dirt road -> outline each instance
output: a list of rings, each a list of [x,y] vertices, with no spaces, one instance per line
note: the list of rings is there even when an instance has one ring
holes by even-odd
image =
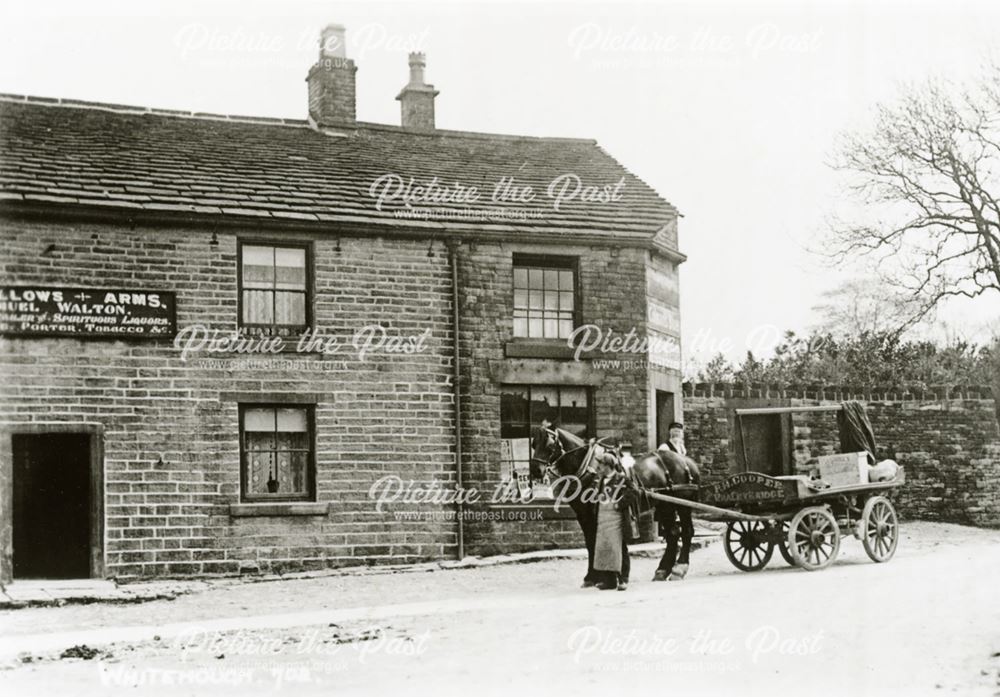
[[[0,630],[6,639],[21,642],[27,653],[0,673],[0,693],[7,695],[266,695],[281,687],[302,694],[609,694],[766,694],[839,695],[1000,694],[1000,595],[1000,532],[925,523],[905,524],[897,558],[884,565],[871,564],[855,540],[844,540],[839,563],[822,572],[808,573],[785,567],[778,554],[766,571],[748,575],[730,567],[717,544],[695,554],[690,577],[681,583],[650,583],[655,560],[636,560],[632,587],[625,593],[578,589],[580,561],[558,561],[470,570],[245,584],[166,601],[130,606],[85,606],[15,610],[0,614]],[[57,658],[64,649],[80,645],[68,658]],[[160,638],[140,638],[153,630]]]

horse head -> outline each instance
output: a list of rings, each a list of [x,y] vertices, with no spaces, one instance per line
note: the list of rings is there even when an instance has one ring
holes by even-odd
[[[533,479],[541,479],[546,471],[555,478],[576,474],[579,470],[582,459],[586,454],[588,442],[561,428],[542,426],[537,429],[531,441],[532,453],[530,463],[530,471]]]
[[[556,429],[545,426],[540,426],[533,433],[530,444],[531,450],[531,455],[529,467],[532,480],[541,480],[547,470],[554,470],[554,464],[565,452]]]

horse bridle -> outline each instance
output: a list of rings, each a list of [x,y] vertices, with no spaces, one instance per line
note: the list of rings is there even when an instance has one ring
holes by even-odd
[[[552,437],[560,452],[555,459],[551,460],[535,457],[533,452],[530,461],[532,463],[541,463],[545,468],[546,474],[551,477],[557,477],[559,473],[555,466],[567,453],[563,447],[561,442],[558,437],[558,433],[553,429],[540,427],[540,431]]]
[[[546,473],[552,478],[558,478],[561,474],[556,467],[557,463],[564,457],[570,454],[586,448],[591,449],[602,442],[599,440],[591,439],[590,441],[569,450],[565,450],[555,429],[545,428],[539,429],[553,438],[560,451],[558,455],[552,460],[547,460],[531,456],[530,462],[540,462],[546,466]],[[588,457],[584,457],[577,471],[574,476],[581,478],[588,466]]]

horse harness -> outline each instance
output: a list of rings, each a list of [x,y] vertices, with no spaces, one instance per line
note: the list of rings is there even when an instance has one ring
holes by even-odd
[[[533,461],[544,463],[550,476],[558,477],[560,474],[556,466],[563,457],[587,447],[587,452],[573,476],[580,479],[589,474],[596,476],[597,472],[594,464],[598,448],[610,453],[615,457],[618,469],[623,470],[620,454],[604,445],[608,438],[597,439],[592,437],[588,442],[569,450],[564,449],[556,431],[552,429],[542,429],[549,435],[553,437],[561,452],[555,459],[550,461],[532,457]],[[632,484],[649,504],[649,498],[644,495],[648,492],[658,493],[672,490],[675,484],[671,475],[669,466],[662,456],[661,452],[657,450],[656,455],[662,466],[667,486],[662,488],[647,488],[641,483],[633,470],[625,472],[627,480]],[[694,484],[694,476],[685,458],[682,462],[685,474],[686,484]]]
[[[654,507],[654,503],[647,494],[652,493],[673,493],[675,484],[671,475],[669,465],[663,458],[661,451],[657,450],[655,453],[661,465],[666,481],[666,486],[653,488],[644,486],[638,479],[633,472],[632,477],[647,507]],[[693,473],[686,460],[682,462],[686,480],[683,484],[688,485],[695,484]]]
[[[587,474],[596,475],[597,471],[594,464],[598,448],[614,456],[619,468],[621,468],[621,459],[619,454],[614,450],[607,447],[605,443],[609,438],[592,438],[587,442],[569,450],[564,449],[556,431],[552,429],[542,429],[548,434],[553,437],[561,452],[553,461],[531,457],[533,461],[544,463],[550,476],[558,478],[560,474],[556,466],[560,460],[570,454],[586,448],[588,449],[577,470],[574,474],[576,478],[581,479]]]
[[[670,468],[668,464],[664,459],[660,450],[656,450],[656,454],[658,459],[663,467],[667,485],[666,489],[671,489],[674,485],[672,477],[670,473]],[[682,461],[685,474],[686,481],[684,484],[694,484],[694,477],[685,457]]]

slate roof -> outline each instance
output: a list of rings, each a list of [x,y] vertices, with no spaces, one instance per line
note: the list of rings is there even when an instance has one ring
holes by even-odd
[[[305,121],[222,116],[0,94],[0,207],[57,206],[60,210],[101,209],[237,219],[311,222],[328,229],[344,224],[419,230],[602,236],[648,241],[678,216],[678,211],[591,140],[505,136],[448,131],[423,134],[384,125],[361,123],[350,133],[329,134],[317,131]],[[481,193],[477,203],[416,203],[418,207],[450,208],[454,214],[433,214],[428,220],[400,216],[401,203],[387,203],[380,212],[369,189],[377,178],[393,173],[423,186],[436,176],[441,186],[477,187]],[[555,210],[546,189],[556,177],[575,173],[584,186],[610,186],[623,177],[622,200],[599,203],[572,200]],[[493,203],[489,197],[500,177],[513,177],[518,185],[531,185],[536,194],[532,203]],[[474,211],[503,209],[512,215],[485,218]]]

